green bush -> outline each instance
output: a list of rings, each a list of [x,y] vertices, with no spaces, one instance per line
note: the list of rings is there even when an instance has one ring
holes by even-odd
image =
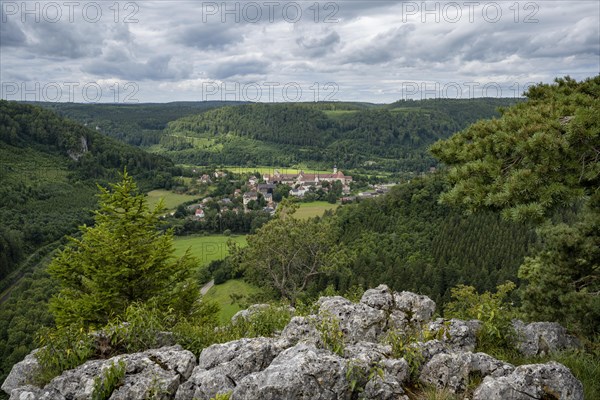
[[[451,290],[453,301],[447,304],[444,315],[449,318],[457,318],[466,320],[475,319],[482,321],[481,329],[477,332],[478,350],[496,355],[507,352],[513,352],[516,337],[516,333],[512,325],[512,320],[516,316],[508,297],[511,291],[515,290],[515,284],[509,281],[497,287],[497,292],[493,294],[489,292],[478,294],[473,286],[459,285]]]
[[[87,331],[80,327],[71,325],[54,329],[43,327],[38,334],[38,342],[41,349],[35,354],[41,367],[37,383],[42,384],[46,384],[54,377],[60,375],[63,371],[77,367],[90,358],[94,352],[93,341]]]

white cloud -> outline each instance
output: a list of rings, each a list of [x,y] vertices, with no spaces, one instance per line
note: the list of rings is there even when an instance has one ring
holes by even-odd
[[[113,2],[103,3],[102,18],[95,22],[76,9],[74,21],[69,21],[66,8],[60,21],[48,22],[42,11],[39,23],[29,14],[23,24],[21,10],[5,9],[7,2],[2,3],[0,78],[3,82],[31,83],[64,82],[133,82],[139,85],[138,101],[169,101],[197,99],[197,92],[204,82],[277,83],[296,82],[304,88],[335,82],[339,88],[336,98],[340,100],[391,102],[401,97],[405,82],[470,82],[512,84],[545,81],[567,74],[580,80],[600,72],[599,14],[600,3],[591,1],[483,2],[472,10],[462,2],[428,2],[425,12],[421,2],[356,1],[329,2],[282,2],[270,10],[267,2],[252,2],[261,5],[259,18],[249,2],[229,2],[225,11],[221,2],[149,1],[119,3],[119,14],[115,14]],[[461,4],[460,14],[452,4]],[[124,23],[126,17],[139,22]]]

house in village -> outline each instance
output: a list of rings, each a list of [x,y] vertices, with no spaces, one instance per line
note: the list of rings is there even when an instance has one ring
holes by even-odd
[[[252,191],[244,193],[243,198],[243,205],[246,206],[247,206],[248,203],[253,200],[256,201],[258,200],[258,193],[254,191]]]
[[[212,181],[209,175],[205,174],[204,174],[198,179],[198,183],[209,184],[212,182]]]
[[[196,209],[194,216],[195,219],[203,219],[205,217],[205,213],[203,209],[201,208],[197,208],[199,209]]]
[[[256,187],[256,186],[258,182],[258,178],[254,177],[256,176],[251,176],[248,180],[248,182],[249,186],[253,188]]]
[[[272,194],[276,187],[276,185],[272,183],[266,183],[264,184],[258,184],[257,188],[259,192],[260,192],[264,195],[269,193]]]
[[[297,188],[291,189],[289,192],[290,195],[297,197],[304,197],[307,191],[308,193],[309,188],[305,186],[300,186]]]

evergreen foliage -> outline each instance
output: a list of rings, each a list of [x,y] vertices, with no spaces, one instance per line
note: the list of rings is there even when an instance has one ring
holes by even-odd
[[[106,324],[110,317],[123,315],[129,305],[135,302],[153,302],[163,309],[172,308],[179,312],[188,313],[197,297],[198,288],[190,278],[190,271],[195,262],[188,253],[179,259],[174,259],[172,233],[159,231],[157,227],[162,210],[160,205],[150,212],[143,195],[138,192],[137,185],[125,171],[121,183],[113,184],[110,191],[101,187],[100,208],[95,212],[94,227],[81,226],[81,238],[70,237],[70,243],[54,259],[48,269],[52,276],[60,283],[61,291],[51,299],[50,308],[59,326],[74,324],[85,326],[96,326]]]
[[[563,223],[552,226],[548,224],[540,230],[544,246],[535,257],[528,258],[520,270],[520,277],[529,282],[523,291],[524,310],[533,318],[558,321],[588,335],[600,333],[600,222],[600,75],[581,82],[568,78],[557,79],[553,85],[541,84],[530,88],[527,94],[529,101],[505,110],[501,118],[491,121],[481,121],[449,139],[435,144],[431,151],[450,167],[449,179],[453,186],[440,198],[444,202],[464,205],[471,211],[486,208],[501,210],[503,217],[514,220],[531,219],[537,221],[549,220],[555,211],[574,204],[579,206],[577,220],[569,225]]]

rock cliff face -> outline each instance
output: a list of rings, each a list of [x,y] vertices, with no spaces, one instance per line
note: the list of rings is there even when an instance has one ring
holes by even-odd
[[[111,400],[144,399],[208,400],[220,394],[229,394],[233,400],[282,400],[286,399],[329,400],[362,398],[383,400],[408,399],[403,389],[411,379],[456,393],[465,392],[472,376],[482,378],[481,384],[473,392],[473,400],[583,399],[583,386],[564,365],[553,362],[515,367],[483,353],[474,353],[479,321],[431,319],[436,305],[430,298],[406,292],[396,293],[382,285],[365,292],[359,304],[340,297],[322,297],[318,303],[319,309],[316,315],[294,317],[281,333],[273,338],[246,338],[205,348],[197,360],[192,353],[177,346],[169,346],[133,354],[120,355],[107,360],[92,360],[55,378],[42,389],[30,384],[38,368],[34,353],[28,356],[12,370],[2,387],[12,400],[68,400],[91,399],[95,378],[114,365],[124,365],[125,375],[121,385],[109,395]],[[515,327],[520,334],[519,347],[524,354],[538,354],[542,351],[553,351],[577,345],[558,324],[546,323],[524,324],[516,321]],[[382,343],[389,332],[407,332],[423,325],[435,338],[409,344],[408,351],[420,361],[416,369],[414,359],[394,358],[393,347]],[[318,327],[333,320],[339,326],[340,344],[335,353]],[[236,318],[246,318],[250,313],[260,311],[260,306],[240,313]]]

